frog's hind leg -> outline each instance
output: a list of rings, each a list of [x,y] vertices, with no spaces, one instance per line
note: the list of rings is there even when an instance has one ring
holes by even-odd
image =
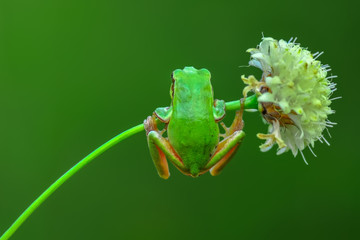
[[[228,129],[223,122],[221,124],[225,130],[225,134],[223,134],[224,139],[220,142],[213,156],[205,168],[210,168],[210,173],[214,176],[218,175],[235,154],[242,141],[246,134],[242,131],[243,127],[243,122],[242,118],[243,114],[243,100],[242,102],[241,109],[237,111],[233,123]]]
[[[210,165],[211,169],[210,170],[210,174],[213,176],[220,174],[223,169],[235,154],[241,143],[243,138],[245,137],[245,133],[242,131],[235,131],[231,136],[226,139],[225,139],[220,143],[224,143],[221,146],[219,143],[219,150],[216,151],[214,157],[210,160],[215,164],[212,166]]]
[[[175,151],[169,142],[166,138],[162,137],[163,131],[159,131],[157,127],[156,121],[154,116],[149,116],[144,122],[144,126],[146,131],[148,146],[149,146],[150,154],[160,177],[166,179],[170,176],[168,165],[167,158],[172,162],[180,169],[185,169],[181,159]]]

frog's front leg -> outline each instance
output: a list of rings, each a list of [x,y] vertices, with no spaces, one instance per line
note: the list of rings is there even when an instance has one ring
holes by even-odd
[[[219,174],[226,165],[234,155],[241,144],[242,140],[245,136],[245,134],[242,130],[244,125],[242,120],[244,105],[243,100],[241,104],[241,109],[236,112],[234,120],[230,128],[225,128],[225,124],[221,123],[225,130],[224,139],[219,143],[217,148],[214,154],[206,166],[206,168],[210,170],[211,175],[215,176]]]
[[[158,130],[155,117],[150,115],[144,122],[144,126],[146,131],[148,145],[150,152],[150,154],[160,177],[165,179],[169,178],[170,175],[168,166],[167,159],[174,163],[175,166],[181,170],[183,170],[184,166],[181,159],[169,142],[166,138],[162,137],[163,132]]]

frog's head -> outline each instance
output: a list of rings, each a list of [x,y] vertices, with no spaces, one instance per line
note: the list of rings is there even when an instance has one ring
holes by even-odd
[[[187,93],[193,94],[196,93],[204,93],[204,94],[208,93],[212,94],[212,89],[210,80],[211,76],[210,72],[206,68],[199,69],[199,70],[193,67],[186,67],[183,69],[178,69],[172,72],[172,80],[173,82],[171,86],[170,92],[171,98],[174,98],[174,95],[183,95]]]

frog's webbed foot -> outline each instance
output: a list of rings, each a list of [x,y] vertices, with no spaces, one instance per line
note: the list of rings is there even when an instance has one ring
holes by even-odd
[[[163,130],[159,131],[156,123],[156,119],[154,115],[148,117],[144,122],[144,127],[146,131],[147,139],[148,144],[151,156],[160,177],[167,179],[170,175],[168,166],[167,159],[171,161],[175,166],[181,170],[185,168],[180,157],[173,148],[168,140],[161,135],[166,131],[165,127]]]
[[[243,138],[245,137],[245,133],[242,131],[244,124],[242,119],[243,115],[244,105],[244,101],[242,98],[241,103],[241,108],[236,113],[233,122],[230,127],[226,127],[224,123],[221,123],[221,125],[224,129],[226,133],[219,135],[224,138],[219,144],[214,154],[210,160],[206,167],[211,168],[210,172],[212,176],[218,175],[234,155],[241,143]]]
[[[159,132],[156,122],[156,118],[153,116],[148,116],[150,117],[146,117],[148,118],[144,120],[144,128],[146,132],[146,136],[147,135],[152,131],[154,131]]]
[[[236,111],[235,117],[230,127],[226,127],[225,123],[223,122],[220,123],[225,132],[224,134],[220,134],[220,136],[224,138],[224,139],[232,135],[235,131],[239,131],[243,129],[244,125],[243,118],[244,106],[245,98],[240,100],[240,110]]]
[[[163,128],[160,132],[159,130],[159,134],[162,136],[166,131],[166,128]]]
[[[220,134],[218,135],[224,139],[231,134],[229,134],[230,132],[230,128],[226,127],[225,123],[224,122],[220,122],[220,124],[224,130],[226,132],[222,134]]]
[[[147,136],[149,132],[154,131],[158,132],[161,136],[166,132],[167,128],[167,123],[165,123],[165,127],[161,130],[158,129],[157,122],[157,116],[156,114],[152,114],[154,115],[150,116],[145,120],[144,121],[144,126],[146,133]],[[160,118],[159,120],[162,122],[162,121]]]

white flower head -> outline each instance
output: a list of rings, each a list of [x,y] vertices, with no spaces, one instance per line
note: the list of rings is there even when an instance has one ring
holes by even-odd
[[[311,148],[317,140],[328,143],[324,137],[322,132],[328,127],[332,127],[335,123],[328,121],[328,115],[335,113],[330,107],[331,101],[330,97],[335,90],[336,84],[330,81],[337,76],[327,76],[330,70],[328,65],[323,65],[317,59],[322,53],[311,54],[311,52],[291,40],[287,42],[283,40],[278,41],[272,38],[264,38],[257,48],[247,50],[251,55],[250,65],[260,68],[263,72],[262,79],[259,81],[252,76],[241,78],[248,86],[244,88],[243,93],[245,97],[250,90],[254,92],[258,95],[259,109],[264,119],[269,125],[268,134],[258,134],[259,139],[264,139],[267,141],[259,147],[263,151],[268,151],[275,143],[279,146],[278,154],[291,150],[295,157],[299,150],[302,154],[302,150],[307,147],[313,152]]]

